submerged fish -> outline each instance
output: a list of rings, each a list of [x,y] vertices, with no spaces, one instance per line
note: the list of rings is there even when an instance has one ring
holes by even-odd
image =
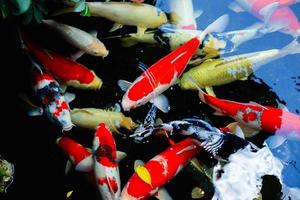
[[[52,75],[64,84],[80,89],[94,89],[92,90],[98,89],[102,86],[102,82],[100,78],[92,71],[88,69],[84,66],[70,59],[59,54],[39,47],[35,44],[26,36],[22,35],[23,40],[24,38],[25,50],[28,51],[37,61],[37,62],[47,69]]]
[[[136,171],[124,187],[121,194],[121,199],[131,200],[138,199],[146,199],[155,194],[159,196],[161,192],[165,193],[165,190],[160,189],[175,176],[179,173],[182,168],[186,166],[191,159],[200,152],[202,148],[198,145],[196,140],[188,138],[184,140],[173,145],[144,164],[146,165],[139,164],[134,167]]]
[[[168,112],[169,108],[166,98],[162,98],[161,93],[168,89],[171,85],[175,84],[180,75],[182,74],[188,62],[198,48],[206,34],[213,31],[222,31],[227,24],[228,20],[228,16],[224,15],[218,19],[213,23],[206,28],[201,34],[191,39],[183,45],[179,47],[155,63],[151,66],[135,80],[132,84],[126,81],[119,81],[119,85],[122,89],[126,91],[122,99],[122,106],[125,111],[128,111],[137,107],[145,104],[151,100],[158,108],[164,112]]]
[[[117,130],[120,128],[124,128],[130,131],[134,129],[136,125],[132,120],[130,117],[126,117],[123,113],[119,111],[90,108],[75,108],[71,110],[71,118],[73,123],[77,126],[95,130],[98,126],[99,123],[105,123],[109,128],[111,130],[116,133],[121,133]]]
[[[75,27],[60,23],[57,22],[53,20],[43,20],[44,25],[45,24],[62,36],[67,42],[81,50],[91,55],[96,56],[106,57],[108,55],[108,51],[102,42],[97,38],[97,34],[93,36],[90,34],[82,30]]]
[[[121,184],[117,159],[117,150],[114,138],[113,138],[112,134],[108,128],[104,123],[101,123],[97,129],[94,139],[93,143],[94,165],[94,171],[98,186],[102,199],[118,200],[120,195],[121,189]]]
[[[191,69],[187,72],[184,73],[180,80],[179,86],[183,89],[197,90],[197,86],[198,85],[202,88],[216,86],[225,84],[230,83],[234,81],[246,78],[252,73],[260,67],[265,64],[275,60],[286,56],[290,54],[296,54],[300,53],[300,44],[295,40],[285,47],[281,49],[274,49],[239,55],[217,59],[210,59],[205,61],[198,66]],[[190,79],[190,76],[197,84],[196,86]]]
[[[272,107],[260,105],[256,103],[252,102],[248,103],[242,103],[221,99],[211,96],[205,93],[199,88],[199,97],[201,101],[216,109],[217,113],[215,114],[225,115],[229,116],[233,118],[237,121],[253,129],[260,130],[270,133],[274,133],[279,136],[277,141],[281,143],[287,138],[293,140],[300,140],[300,116],[290,112],[280,109]],[[285,138],[282,141],[281,137]]]
[[[285,26],[284,31],[297,37],[300,33],[300,24],[295,14],[287,5],[288,5],[293,3],[297,1],[284,1],[264,0],[237,0],[229,5],[229,9],[230,8],[236,12],[247,11],[251,13],[256,17],[261,20],[269,26],[272,27],[284,24]]]
[[[13,181],[14,169],[14,165],[10,163],[7,160],[3,159],[0,155],[0,193],[5,193]]]
[[[34,86],[35,92],[39,99],[42,106],[42,108],[38,108],[30,111],[29,115],[33,116],[45,114],[49,120],[58,125],[62,127],[62,131],[67,131],[71,130],[74,125],[71,120],[70,112],[70,108],[68,102],[72,101],[75,97],[69,93],[64,95],[59,85],[53,77],[49,74],[38,70],[35,67],[33,70],[33,76]]]
[[[115,22],[115,24],[111,31],[115,30],[122,27],[124,25],[137,26],[137,34],[143,34],[147,28],[156,28],[163,24],[167,22],[167,18],[164,12],[163,13],[160,9],[148,4],[139,3],[119,2],[85,2],[92,16],[99,17],[103,17]]]

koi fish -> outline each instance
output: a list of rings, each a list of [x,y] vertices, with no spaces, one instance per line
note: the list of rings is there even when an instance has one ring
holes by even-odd
[[[169,2],[171,11],[171,19],[172,23],[176,25],[179,29],[192,30],[197,30],[197,24],[195,19],[201,15],[203,13],[200,10],[194,13],[194,10],[192,0],[171,0],[167,2]]]
[[[198,48],[203,39],[209,32],[216,31],[222,31],[227,24],[228,20],[228,15],[223,15],[210,25],[199,35],[191,39],[183,45],[179,47],[155,63],[139,76],[132,84],[129,82],[123,80],[119,80],[118,84],[122,90],[126,91],[122,99],[122,106],[125,111],[129,111],[129,110],[145,104],[151,100],[158,108],[164,112],[168,112],[169,108],[167,99],[159,94],[163,92],[168,89],[171,85],[175,84],[180,75],[182,74],[187,64]]]
[[[70,108],[68,102],[72,101],[76,97],[68,93],[64,95],[59,85],[55,79],[49,74],[38,70],[35,67],[33,70],[33,76],[34,88],[35,92],[40,100],[42,108],[34,109],[28,113],[32,116],[42,115],[43,113],[47,116],[50,121],[62,127],[62,132],[71,130],[74,125],[71,120],[70,112]]]
[[[196,140],[188,138],[184,140],[175,144],[164,151],[147,162],[143,167],[141,163],[136,162],[135,167],[135,172],[129,180],[123,189],[121,195],[121,199],[131,200],[138,199],[147,199],[152,195],[158,192],[158,193],[165,192],[164,190],[160,191],[163,186],[175,176],[176,176],[179,171],[186,166],[191,159],[200,152],[202,148],[198,145]]]
[[[285,24],[283,31],[296,36],[299,35],[300,29],[300,25],[298,20],[294,12],[287,6],[295,2],[296,1],[283,1],[265,0],[261,1],[257,0],[237,0],[230,4],[229,8],[236,12],[248,11],[249,12],[262,21],[270,26],[276,26],[279,24]]]
[[[96,56],[106,57],[107,56],[109,52],[108,51],[104,45],[97,37],[97,32],[93,35],[90,34],[82,30],[75,27],[60,23],[57,22],[53,20],[43,20],[43,23],[59,34],[69,43],[75,47],[91,55]]]
[[[167,22],[167,18],[165,13],[158,8],[151,5],[141,3],[119,2],[85,2],[92,16],[99,17],[103,17],[107,19],[116,22],[111,30],[112,31],[116,30],[120,28],[124,25],[137,26],[137,34],[143,34],[147,28],[156,28]]]
[[[120,185],[120,179],[117,158],[117,151],[115,141],[112,134],[108,128],[104,123],[100,123],[95,135],[93,143],[94,165],[94,171],[98,186],[102,199],[118,200],[121,192]]]
[[[43,49],[39,47],[35,44],[26,36],[22,35],[25,50],[32,54],[38,62],[40,64],[44,67],[56,78],[60,80],[60,81],[68,86],[71,86],[80,89],[98,89],[102,86],[102,82],[100,78],[92,71],[88,69],[84,66],[72,60],[57,53],[47,50]]]
[[[114,132],[117,133],[122,134],[117,130],[120,128],[124,128],[130,131],[134,129],[136,125],[132,120],[130,117],[126,117],[123,113],[117,110],[108,110],[92,108],[75,108],[71,110],[71,118],[73,123],[77,126],[95,130],[98,127],[99,123],[105,123],[108,128]]]
[[[300,116],[284,110],[272,107],[266,106],[261,105],[253,102],[247,103],[242,103],[221,99],[211,96],[205,93],[199,88],[199,97],[203,103],[207,104],[216,110],[216,114],[230,116],[238,122],[247,126],[253,129],[260,130],[270,133],[275,133],[275,135],[279,135],[278,140],[279,143],[282,143],[282,137],[294,140],[300,140]]]
[[[273,49],[269,50],[250,53],[234,56],[217,59],[213,59],[207,60],[198,66],[191,69],[187,72],[184,73],[180,80],[179,86],[183,89],[196,90],[198,85],[202,88],[210,89],[210,87],[215,86],[222,85],[246,78],[260,67],[265,64],[291,54],[296,54],[300,53],[300,44],[295,40],[285,47],[281,49]],[[190,77],[198,84],[196,85],[190,81]]]

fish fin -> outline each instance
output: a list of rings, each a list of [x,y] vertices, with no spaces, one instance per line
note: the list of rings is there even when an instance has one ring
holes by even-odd
[[[160,110],[165,113],[168,113],[170,109],[169,101],[167,97],[165,95],[161,94],[160,95],[150,101],[152,103]]]
[[[231,2],[228,6],[228,8],[234,12],[238,13],[243,12],[245,12],[245,10],[235,2]]]
[[[272,3],[266,6],[259,11],[259,14],[263,16],[264,17],[264,21],[265,21],[269,22],[271,17],[274,12],[280,5],[280,3],[279,2],[275,2],[273,3]]]
[[[63,93],[65,93],[67,89],[67,85],[63,84],[60,85],[60,89],[61,89]]]
[[[42,108],[38,107],[34,108],[28,111],[28,115],[31,116],[39,116],[43,115],[44,112]]]
[[[288,108],[286,107],[287,106],[281,103],[278,103],[278,108],[285,111],[289,112]]]
[[[203,13],[203,10],[199,9],[199,10],[194,11],[193,17],[195,18],[193,19],[196,19],[200,17]]]
[[[69,103],[73,101],[76,97],[77,96],[73,93],[67,92],[64,94],[64,97],[67,103]]]
[[[161,188],[153,195],[159,200],[172,200],[172,198],[169,194],[165,188]]]
[[[282,144],[288,139],[284,137],[279,135],[274,135],[267,139],[267,143],[270,149],[274,149],[282,145]]]
[[[161,118],[157,118],[155,121],[154,125],[159,125],[163,123],[163,120]]]
[[[120,104],[116,103],[115,102],[114,109],[113,107],[114,112],[121,112],[121,108]]]
[[[205,89],[207,93],[211,96],[216,97],[216,95],[215,94],[212,86],[206,86]]]
[[[77,60],[85,54],[85,52],[81,50],[78,51],[70,56],[70,58],[74,61],[76,61]]]
[[[194,187],[192,190],[191,194],[191,198],[194,199],[200,199],[205,196],[205,192],[199,187]]]
[[[74,190],[72,190],[66,193],[66,197],[67,199],[71,198],[72,193],[73,195]]]
[[[225,127],[228,128],[229,132],[231,132],[235,134],[236,134],[236,128],[237,126],[241,128],[245,137],[250,138],[248,137],[252,137],[258,134],[259,132],[259,130],[252,128],[249,127],[242,124],[238,122],[233,122],[229,124]]]
[[[228,116],[220,111],[216,111],[212,113],[213,115],[218,116]]]
[[[216,20],[214,22],[207,26],[207,28],[202,32],[198,35],[199,40],[202,41],[204,37],[208,34],[212,32],[222,32],[227,26],[229,22],[229,17],[226,13],[225,15],[223,15]]]
[[[139,27],[137,27],[137,35],[140,36],[144,34],[147,28]]]
[[[249,101],[249,103],[255,106],[258,106],[268,110],[269,109],[264,106],[258,103],[253,101]]]
[[[90,33],[89,34],[94,37],[97,38],[98,33],[97,30],[92,30],[88,32]]]
[[[242,81],[247,81],[248,79],[248,77],[244,77],[238,80]]]
[[[121,90],[126,92],[128,89],[132,84],[131,82],[124,80],[118,80],[118,86],[119,86]]]
[[[123,47],[130,47],[135,45],[139,43],[134,39],[136,38],[122,38],[121,41],[121,43]]]
[[[113,32],[117,30],[122,28],[123,26],[123,25],[118,23],[114,23],[112,27],[109,31],[109,32]]]
[[[69,175],[72,168],[72,164],[73,165],[71,161],[69,160],[67,160],[65,170],[65,175]]]
[[[198,84],[192,77],[188,75],[188,79],[196,86],[199,92],[198,91],[198,95],[200,99],[203,103],[206,103],[205,99],[205,95],[206,96],[208,95],[202,90]]]
[[[94,162],[92,156],[93,155],[91,155],[87,157],[78,163],[75,168],[76,171],[85,172],[89,172],[93,169],[92,168]]]
[[[245,139],[245,136],[243,131],[240,126],[237,125],[235,129],[235,135],[243,139]]]
[[[152,185],[151,182],[151,176],[147,168],[144,167],[144,163],[140,160],[136,160],[134,164],[135,165],[134,169],[135,167],[135,172],[137,173],[138,177],[146,183],[150,185]]]
[[[149,68],[148,65],[144,64],[143,62],[139,62],[138,64],[138,68],[142,70],[144,72]]]
[[[114,161],[119,162],[124,159],[127,155],[126,153],[121,151],[117,151],[116,154],[117,154],[116,159],[116,160]]]
[[[287,55],[290,54],[299,54],[300,52],[300,45],[298,41],[296,40],[298,39],[294,39],[293,41],[284,47],[280,50],[282,53]]]

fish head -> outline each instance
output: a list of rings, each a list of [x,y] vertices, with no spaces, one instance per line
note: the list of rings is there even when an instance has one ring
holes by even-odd
[[[142,101],[133,101],[129,99],[128,95],[125,94],[123,97],[121,104],[124,111],[128,111],[142,105]]]
[[[103,58],[107,56],[109,53],[109,52],[106,48],[104,44],[102,42],[95,38],[91,44],[90,44],[88,48],[89,54],[96,56],[103,57]]]

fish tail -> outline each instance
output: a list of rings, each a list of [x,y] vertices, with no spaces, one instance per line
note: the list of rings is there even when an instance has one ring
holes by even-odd
[[[294,39],[293,41],[286,46],[281,49],[281,51],[282,53],[287,55],[290,54],[299,54],[300,52],[300,45],[298,41],[296,40],[298,39]]]
[[[199,92],[198,95],[200,99],[203,103],[206,103],[205,96],[207,96],[207,95],[200,87],[197,83],[191,76],[187,75],[188,79],[195,85]]]

